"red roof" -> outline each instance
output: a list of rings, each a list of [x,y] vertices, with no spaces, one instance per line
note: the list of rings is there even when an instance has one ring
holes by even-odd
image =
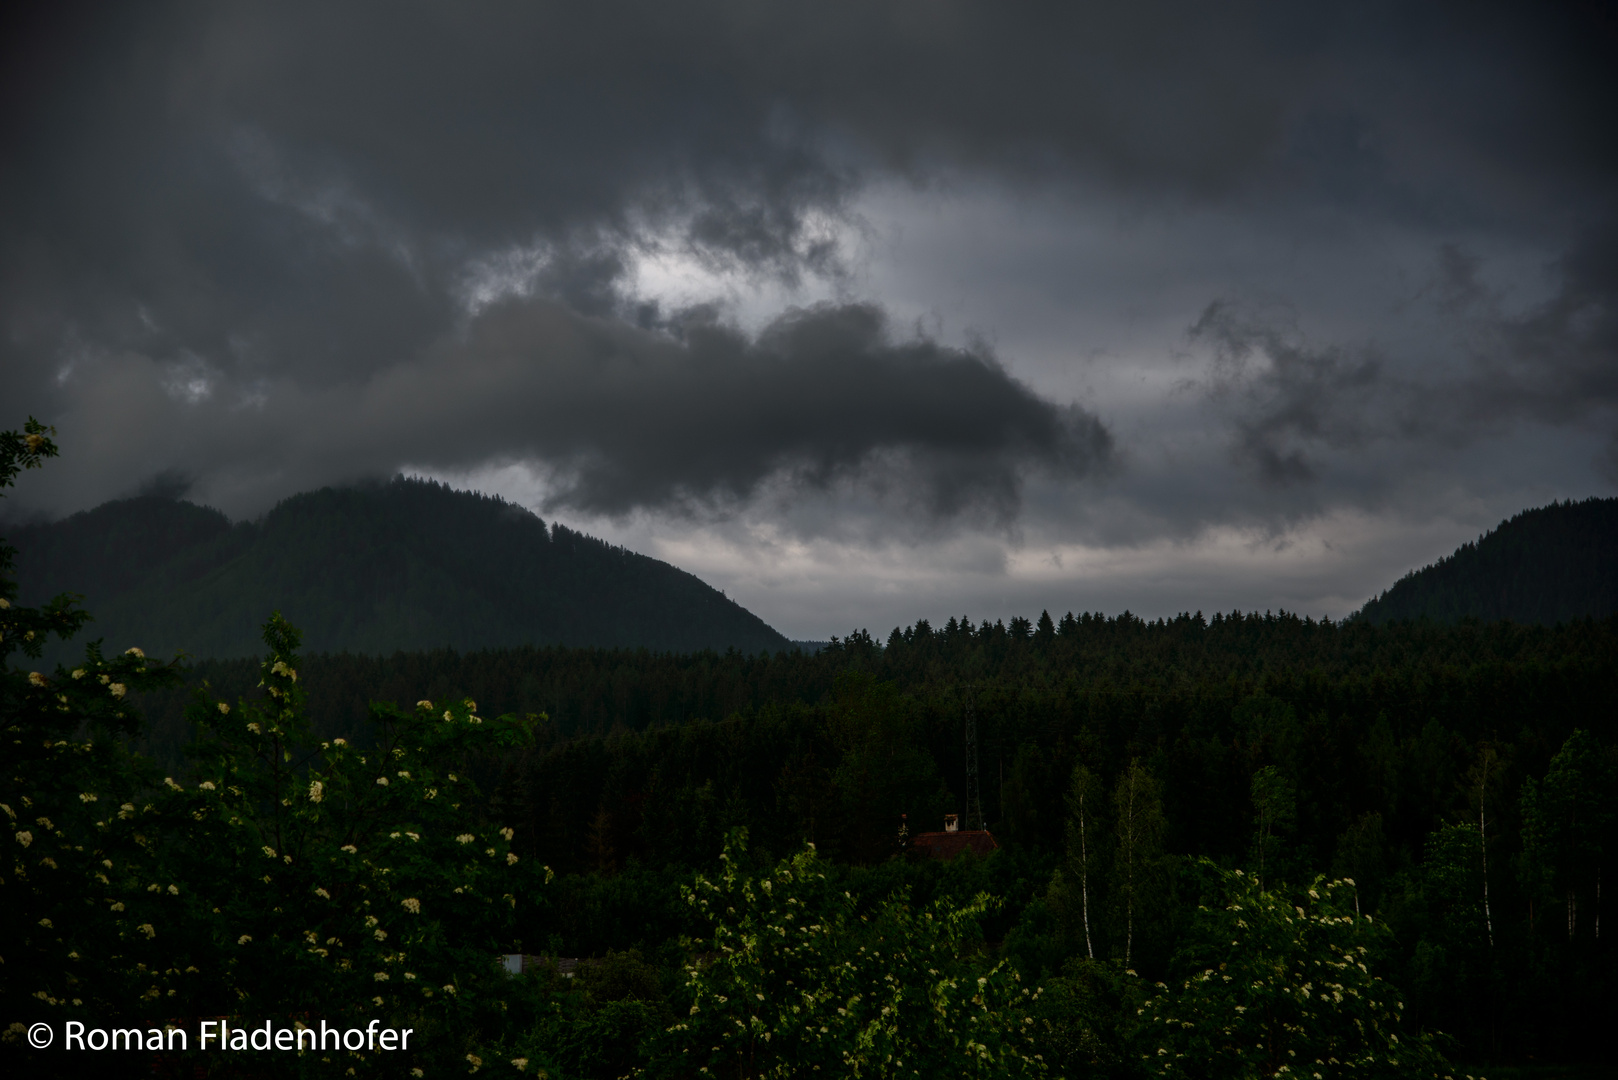
[[[999,847],[989,830],[960,830],[928,832],[917,834],[909,842],[915,850],[936,859],[950,860],[967,850],[979,856],[985,856]]]

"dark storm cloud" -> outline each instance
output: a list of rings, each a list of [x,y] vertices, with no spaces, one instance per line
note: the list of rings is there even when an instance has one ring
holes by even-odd
[[[579,318],[557,304],[508,304],[481,318],[468,341],[447,347],[446,362],[428,362],[419,375],[387,387],[382,396],[402,409],[419,402],[451,400],[470,375],[499,368],[502,385],[532,388],[508,408],[486,401],[478,409],[488,451],[519,448],[562,467],[565,479],[554,503],[597,513],[751,498],[766,480],[782,476],[821,490],[846,482],[891,484],[896,500],[931,516],[950,517],[970,510],[1004,520],[1016,510],[1024,470],[1033,468],[1066,481],[1085,477],[1109,465],[1113,440],[1099,420],[1076,406],[1054,406],[1012,378],[989,355],[947,348],[925,339],[892,340],[879,310],[863,305],[827,306],[787,314],[752,339],[732,328],[706,321],[683,327],[682,341]]]
[[[0,397],[76,421],[105,457],[100,483],[81,475],[85,497],[172,468],[197,476],[198,490],[254,491],[261,500],[346,471],[536,455],[557,470],[570,505],[605,511],[749,497],[772,477],[819,489],[859,478],[928,514],[1009,513],[1028,469],[1084,477],[1111,459],[1108,434],[1091,413],[1040,398],[985,356],[888,336],[875,309],[848,305],[787,316],[756,337],[661,310],[627,293],[626,268],[650,243],[668,243],[700,264],[791,282],[811,272],[837,277],[845,254],[816,222],[848,221],[864,184],[895,175],[918,186],[974,169],[1020,186],[1097,184],[1136,199],[1297,208],[1563,235],[1611,210],[1618,126],[1610,123],[1612,26],[1599,9],[1461,5],[839,3],[593,3],[41,5],[9,27],[0,104]],[[1389,384],[1370,357],[1308,346],[1227,313],[1207,316],[1202,333],[1227,359],[1240,459],[1272,484],[1318,476],[1318,456],[1364,438],[1366,401]],[[1474,412],[1531,407],[1547,418],[1581,392],[1610,402],[1610,275],[1584,248],[1567,258],[1562,299],[1494,327],[1471,398]],[[1514,403],[1531,370],[1551,376]]]
[[[704,514],[745,503],[769,487],[866,492],[918,520],[949,521],[967,514],[976,525],[1006,525],[1016,514],[1026,478],[1069,483],[1103,472],[1113,463],[1112,437],[1099,420],[1079,407],[1052,404],[1009,375],[990,354],[892,334],[879,310],[865,305],[828,305],[787,313],[754,336],[697,314],[670,330],[643,330],[611,318],[588,317],[556,299],[507,299],[492,304],[462,330],[368,380],[310,387],[279,380],[253,390],[216,373],[188,373],[179,393],[151,378],[156,364],[137,354],[88,355],[82,429],[94,433],[75,459],[94,458],[100,445],[131,445],[131,433],[151,433],[104,494],[190,490],[232,512],[261,507],[278,494],[390,472],[400,465],[455,471],[497,459],[542,464],[551,475],[549,506],[617,516],[638,508]],[[201,461],[200,476],[180,471],[184,463]]]
[[[1464,316],[1470,319],[1474,373],[1451,407],[1458,410],[1460,423],[1483,430],[1525,419],[1556,426],[1594,422],[1608,431],[1606,445],[1595,461],[1597,473],[1618,484],[1618,229],[1610,226],[1590,232],[1555,266],[1556,288],[1550,298],[1517,315],[1500,314],[1498,299],[1464,272],[1472,267],[1460,262],[1461,277],[1455,293]]]
[[[1350,355],[1337,346],[1312,347],[1303,342],[1286,314],[1267,316],[1219,300],[1209,305],[1190,331],[1191,339],[1212,346],[1215,358],[1209,396],[1234,406],[1232,453],[1240,463],[1253,469],[1265,484],[1284,485],[1315,480],[1318,468],[1312,456],[1318,450],[1341,450],[1360,443],[1366,435],[1366,412],[1379,389],[1380,364],[1373,355]]]
[[[1476,377],[1471,384],[1467,407],[1483,422],[1503,417],[1526,417],[1558,424],[1604,410],[1618,410],[1618,228],[1609,226],[1587,234],[1555,267],[1556,287],[1552,297],[1517,315],[1499,315],[1485,290],[1474,286],[1467,298],[1469,309],[1477,310]]]
[[[1523,421],[1555,426],[1589,422],[1607,426],[1618,447],[1618,228],[1595,228],[1552,267],[1550,296],[1514,310],[1485,280],[1486,261],[1454,244],[1439,246],[1432,279],[1416,298],[1439,314],[1459,341],[1458,364],[1447,366],[1405,362],[1396,373],[1375,345],[1364,342],[1320,345],[1307,342],[1290,310],[1264,310],[1227,301],[1213,301],[1189,330],[1190,340],[1212,352],[1211,374],[1201,389],[1227,415],[1233,456],[1267,484],[1285,485],[1318,480],[1322,459],[1377,439],[1469,445]]]

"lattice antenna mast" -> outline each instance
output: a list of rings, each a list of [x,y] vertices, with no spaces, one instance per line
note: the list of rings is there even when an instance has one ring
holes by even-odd
[[[964,828],[968,830],[981,830],[985,828],[980,794],[977,733],[973,703],[973,687],[967,686],[964,695],[965,756],[966,760],[966,799]]]

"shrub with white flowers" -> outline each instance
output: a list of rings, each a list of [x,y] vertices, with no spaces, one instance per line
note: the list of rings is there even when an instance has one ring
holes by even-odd
[[[653,1072],[677,1067],[682,1075],[789,1077],[812,1075],[889,1077],[1019,1077],[1045,1074],[1031,1041],[1033,995],[1004,963],[995,963],[983,949],[977,922],[992,902],[985,894],[960,907],[942,903],[917,910],[900,894],[862,913],[850,895],[831,886],[812,847],[755,876],[741,870],[746,831],[737,829],[728,838],[717,881],[700,875],[685,897],[712,930],[710,938],[689,943],[696,957],[687,968],[689,1012],[669,1028],[653,1054]]]
[[[137,648],[108,658],[94,641],[79,664],[47,673],[12,667],[15,654],[37,660],[50,636],[69,639],[90,620],[65,594],[40,607],[19,606],[10,572],[15,549],[0,543],[0,787],[0,804],[10,828],[0,832],[0,997],[0,1025],[81,1015],[117,1002],[153,1011],[165,1005],[150,998],[151,975],[172,948],[171,920],[182,901],[151,883],[170,878],[137,869],[149,856],[150,826],[133,812],[139,794],[160,782],[149,766],[126,750],[126,739],[137,731],[137,718],[125,695],[178,682],[176,666],[151,662]],[[0,432],[0,489],[11,486],[17,473],[57,455],[50,430],[31,418],[23,431]]]
[[[0,971],[0,1025],[41,1021],[143,1029],[201,1017],[264,1018],[319,1017],[344,1028],[382,1017],[389,1026],[416,1028],[410,1062],[344,1054],[267,1065],[261,1054],[217,1063],[230,1074],[397,1075],[409,1068],[438,1072],[504,1035],[500,1019],[513,988],[493,958],[509,944],[520,899],[544,885],[550,871],[531,860],[514,860],[514,831],[479,818],[480,799],[465,763],[482,753],[506,751],[530,738],[527,720],[478,718],[470,701],[438,711],[376,706],[366,753],[339,738],[323,745],[309,730],[298,666],[299,633],[277,614],[266,625],[259,699],[229,706],[201,689],[189,715],[200,731],[187,772],[166,776],[125,746],[140,728],[133,703],[141,692],[179,681],[178,665],[154,663],[137,647],[107,658],[95,643],[71,670],[31,671],[6,664],[15,651],[37,658],[48,634],[69,638],[88,621],[65,596],[37,609],[14,605],[9,550],[0,544],[0,804],[10,827],[0,832]],[[0,486],[55,452],[45,429],[31,420],[26,435],[0,431]],[[459,800],[432,799],[431,786],[458,778]],[[383,757],[397,780],[381,784],[365,753]],[[0,1040],[0,1055],[36,1053],[15,1040]]]
[[[1141,1058],[1150,1075],[1218,1080],[1254,1077],[1347,1078],[1398,1078],[1455,1076],[1427,1036],[1401,1032],[1402,995],[1371,972],[1373,962],[1389,942],[1384,926],[1356,912],[1353,881],[1319,879],[1296,895],[1262,888],[1252,876],[1202,862],[1209,892],[1177,956],[1178,977],[1141,1008],[1138,1035]]]

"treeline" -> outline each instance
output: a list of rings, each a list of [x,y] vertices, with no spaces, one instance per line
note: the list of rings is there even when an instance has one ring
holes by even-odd
[[[585,838],[600,806],[615,815],[613,852],[653,863],[669,857],[643,820],[677,813],[636,809],[685,772],[746,808],[757,838],[810,836],[834,845],[846,842],[821,812],[781,793],[800,788],[822,802],[835,796],[832,777],[857,748],[875,739],[930,771],[926,784],[893,765],[884,770],[896,793],[855,800],[878,816],[869,827],[889,835],[904,812],[926,821],[964,807],[964,710],[976,715],[985,811],[1002,839],[1038,850],[1061,849],[1067,779],[1077,761],[1111,777],[1135,757],[1149,762],[1164,782],[1172,849],[1228,859],[1245,850],[1250,776],[1266,763],[1283,767],[1300,794],[1295,840],[1315,866],[1328,864],[1344,831],[1366,813],[1380,813],[1389,844],[1417,860],[1425,837],[1452,812],[1462,775],[1481,742],[1511,747],[1510,778],[1541,774],[1575,726],[1613,742],[1612,702],[1618,692],[1618,620],[1560,626],[1327,623],[1292,616],[1236,614],[1148,622],[1125,614],[977,625],[953,619],[937,632],[923,622],[891,635],[885,648],[861,631],[817,654],[677,654],[558,648],[398,654],[384,659],[347,654],[309,656],[304,664],[314,728],[324,734],[364,734],[368,702],[471,695],[487,713],[545,714],[533,767],[548,788],[578,792],[557,801],[549,832],[573,845],[546,853],[562,868],[586,867]],[[145,703],[151,746],[169,760],[189,734],[179,715],[189,690],[153,694]],[[229,698],[251,690],[258,674],[250,661],[194,664],[189,679]],[[692,842],[712,855],[721,831]],[[699,832],[700,812],[680,826],[684,834]],[[851,850],[875,843],[854,829]],[[730,781],[724,762],[731,759],[744,780]]]

